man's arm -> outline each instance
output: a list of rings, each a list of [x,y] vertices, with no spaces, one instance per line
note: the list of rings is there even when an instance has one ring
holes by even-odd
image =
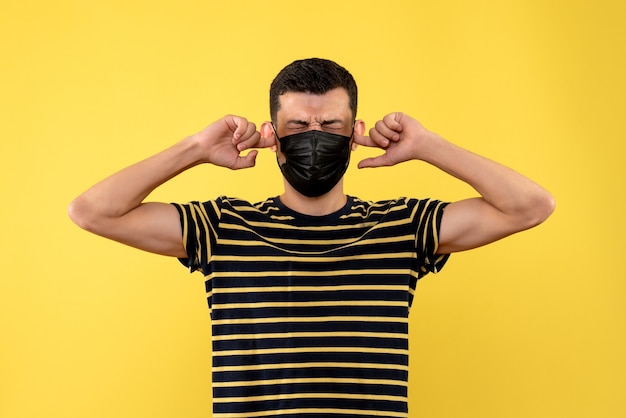
[[[233,169],[247,168],[254,166],[257,153],[254,149],[245,156],[239,156],[240,150],[257,147],[272,146],[271,140],[261,138],[255,126],[244,118],[233,116],[227,116],[210,125],[202,131],[186,138],[164,151],[124,169],[98,183],[76,198],[69,206],[69,216],[77,225],[91,232],[140,249],[160,254],[178,257],[185,257],[186,253],[184,248],[178,212],[172,205],[165,203],[143,203],[144,199],[157,187],[185,170],[202,163],[209,163]]]
[[[517,232],[533,227],[544,221],[554,211],[554,201],[550,193],[531,180],[509,168],[454,145],[436,134],[427,130],[417,121],[402,113],[392,113],[379,122],[370,131],[370,137],[355,138],[360,144],[372,146],[377,146],[386,150],[384,155],[359,162],[359,168],[395,165],[404,161],[415,159],[427,162],[469,184],[479,193],[481,197],[458,201],[445,208],[440,231],[438,253],[442,254],[466,250],[487,244]]]

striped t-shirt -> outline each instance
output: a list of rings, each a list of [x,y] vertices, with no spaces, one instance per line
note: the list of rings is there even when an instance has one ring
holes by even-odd
[[[408,347],[408,316],[417,280],[428,273],[439,271],[447,261],[448,255],[436,255],[439,227],[445,203],[434,200],[401,199],[377,202],[365,201],[349,196],[344,208],[327,216],[308,216],[292,211],[275,198],[254,204],[239,199],[223,197],[203,203],[175,204],[180,213],[183,236],[188,258],[181,260],[192,271],[199,270],[205,275],[207,297],[212,319],[213,359],[213,414],[215,418],[294,417],[407,417]]]

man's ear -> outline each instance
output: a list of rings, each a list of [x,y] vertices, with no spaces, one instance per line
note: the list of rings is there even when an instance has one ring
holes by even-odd
[[[260,131],[262,139],[263,138],[275,138],[275,132],[271,121],[266,121],[261,124]],[[271,146],[271,150],[276,153],[276,145],[272,145],[274,146]]]
[[[356,135],[363,136],[364,133],[366,129],[366,126],[364,121],[359,119],[360,120],[355,120],[354,127],[354,134]],[[351,143],[351,150],[354,151],[357,149],[358,145],[354,140],[354,136]]]

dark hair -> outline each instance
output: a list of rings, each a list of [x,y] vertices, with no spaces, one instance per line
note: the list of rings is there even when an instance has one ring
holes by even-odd
[[[314,58],[297,60],[283,68],[273,80],[270,89],[270,114],[272,121],[276,121],[276,115],[280,108],[280,104],[279,97],[283,94],[289,92],[300,92],[316,94],[322,94],[339,87],[343,88],[347,91],[349,98],[349,105],[354,119],[356,117],[357,103],[357,86],[353,77],[346,69],[334,62],[326,59]]]

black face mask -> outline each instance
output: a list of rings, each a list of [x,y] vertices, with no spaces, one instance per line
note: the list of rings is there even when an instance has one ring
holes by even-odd
[[[280,143],[280,150],[286,158],[285,164],[278,164],[284,176],[292,187],[304,196],[311,197],[318,197],[330,191],[340,180],[348,167],[350,155],[350,141],[352,136],[348,137],[317,130],[311,130],[300,133],[294,134],[281,138],[276,135]]]

